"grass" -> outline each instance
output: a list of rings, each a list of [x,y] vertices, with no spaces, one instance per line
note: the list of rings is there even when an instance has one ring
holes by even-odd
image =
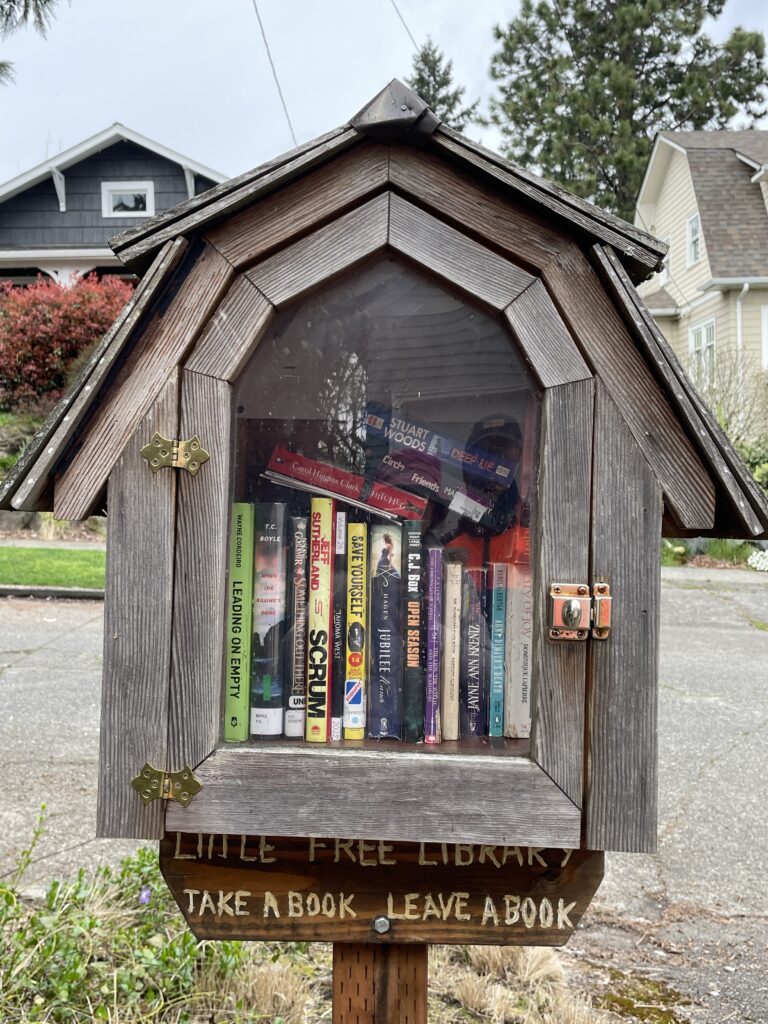
[[[103,588],[105,575],[105,552],[101,550],[86,550],[37,547],[0,547],[0,583],[20,585],[95,588]]]

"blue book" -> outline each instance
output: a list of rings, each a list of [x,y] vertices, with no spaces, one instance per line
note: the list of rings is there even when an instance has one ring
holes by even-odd
[[[401,555],[402,549],[402,526],[389,523],[385,526],[377,524],[370,526],[370,663],[368,733],[370,737],[400,739],[402,735],[403,692],[402,683],[403,661]]]
[[[489,713],[489,736],[503,736],[505,662],[507,583],[506,579],[507,567],[505,563],[494,563],[490,566],[491,572],[491,592],[490,596],[491,612],[490,646],[491,650],[490,662]]]

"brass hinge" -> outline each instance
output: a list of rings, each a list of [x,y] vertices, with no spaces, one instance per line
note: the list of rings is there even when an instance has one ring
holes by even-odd
[[[591,595],[588,584],[552,583],[549,592],[549,638],[553,640],[586,640],[590,633],[594,639],[603,640],[608,638],[611,627],[611,601],[610,586],[606,583],[602,582],[594,584]]]
[[[153,474],[163,467],[173,467],[187,470],[191,475],[195,475],[202,464],[210,458],[209,454],[202,448],[198,434],[186,441],[165,439],[159,432],[155,432],[149,443],[141,449],[141,454],[148,462]]]
[[[139,794],[146,806],[155,799],[175,800],[185,807],[189,804],[193,796],[202,789],[202,784],[195,778],[189,765],[176,772],[167,772],[155,768],[146,762],[139,776],[132,780],[131,785]]]

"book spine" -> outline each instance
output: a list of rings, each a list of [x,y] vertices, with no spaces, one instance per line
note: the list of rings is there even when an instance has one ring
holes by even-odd
[[[400,572],[401,566],[402,528],[393,524],[371,526],[370,564],[371,568],[370,623],[370,643],[371,655],[368,732],[372,738],[400,738],[402,733],[402,582]]]
[[[344,700],[344,688],[341,682],[345,679],[346,667],[346,610],[347,588],[347,512],[336,510],[334,520],[334,568],[332,626],[332,678],[334,682],[332,689],[331,714],[331,740],[339,742],[342,738],[342,731]]]
[[[235,502],[232,507],[229,560],[227,616],[227,652],[224,727],[224,740],[228,742],[244,742],[249,737],[250,675],[253,587],[253,538],[254,508],[252,504]]]
[[[312,742],[326,742],[330,735],[332,679],[332,643],[333,551],[333,533],[334,503],[332,499],[312,497],[310,511],[308,624],[307,659],[307,698],[305,738]]]
[[[289,598],[287,603],[290,627],[286,637],[286,696],[284,722],[284,733],[286,737],[300,738],[304,736],[305,725],[306,693],[307,609],[307,581],[308,521],[307,517],[291,517],[289,521],[290,534],[289,577]]]
[[[504,730],[504,700],[505,654],[507,587],[507,565],[503,563],[493,563],[492,571],[490,602],[491,606],[490,652],[489,735],[493,737],[502,737]]]
[[[347,529],[348,566],[346,595],[347,599],[346,616],[346,667],[344,689],[343,732],[345,739],[356,740],[365,738],[367,694],[367,669],[368,651],[366,618],[368,605],[367,525],[363,523],[349,523]]]
[[[443,740],[459,740],[459,687],[461,660],[461,640],[462,564],[450,562],[445,565],[443,603],[443,641],[440,701],[442,736]]]
[[[460,681],[460,736],[481,736],[486,734],[487,690],[486,658],[488,647],[486,635],[486,602],[485,569],[469,569],[464,572],[462,590],[461,676]]]
[[[283,700],[284,642],[286,618],[286,506],[279,503],[258,503],[255,508],[253,611],[251,673],[251,714],[250,731],[253,736],[281,735],[283,731]]]
[[[409,521],[404,524],[404,563],[405,585],[404,633],[403,706],[403,739],[408,742],[417,742],[424,739],[425,684],[426,673],[425,656],[426,627],[424,610],[422,529],[423,523],[419,521]]]
[[[425,713],[424,730],[426,743],[435,744],[441,742],[440,703],[440,695],[442,632],[443,552],[438,548],[430,548],[427,553],[427,567],[428,579],[427,602],[426,664]]]
[[[505,719],[504,734],[512,738],[526,738],[530,736],[531,720],[531,666],[532,644],[533,599],[531,570],[528,565],[511,563],[507,570],[508,589],[507,600]]]

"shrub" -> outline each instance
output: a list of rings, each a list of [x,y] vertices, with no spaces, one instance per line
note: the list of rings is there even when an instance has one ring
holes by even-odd
[[[737,451],[760,486],[768,493],[768,435],[759,440],[748,444],[737,445]]]
[[[113,276],[100,280],[94,275],[89,275],[68,288],[41,276],[29,287],[15,287],[7,283],[0,285],[0,409],[25,409],[53,402],[59,397],[66,383],[67,372],[73,361],[97,341],[109,327],[132,293],[132,285]]]

